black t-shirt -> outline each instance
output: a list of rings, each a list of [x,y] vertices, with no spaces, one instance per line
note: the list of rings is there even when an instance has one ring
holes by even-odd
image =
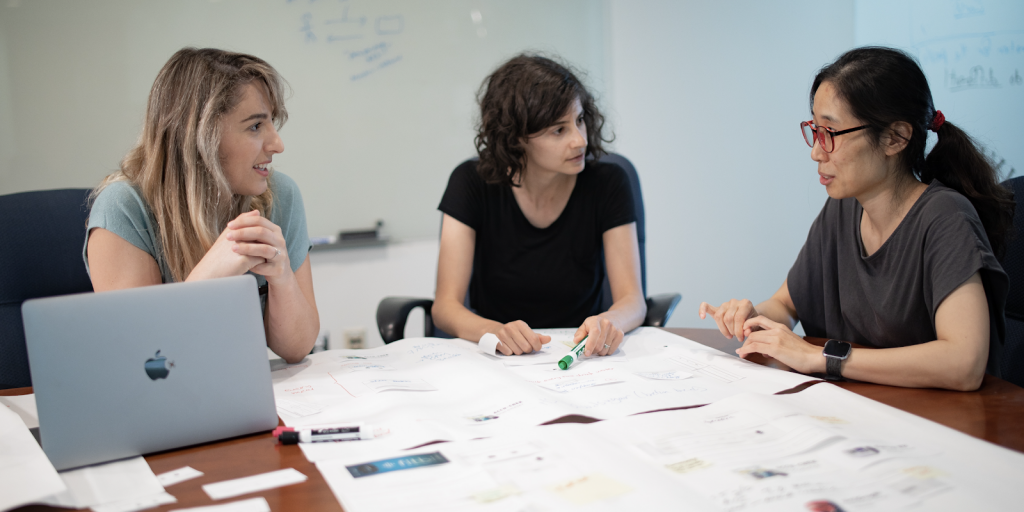
[[[486,183],[476,170],[476,161],[469,161],[454,169],[438,209],[474,229],[476,233],[474,260],[469,290],[470,307],[483,317],[503,323],[522,319],[532,328],[573,327],[580,325],[587,317],[600,313],[601,291],[605,270],[602,262],[603,232],[635,221],[634,203],[628,176],[620,166],[604,163],[588,163],[580,174],[564,210],[555,222],[543,229],[533,226],[522,213],[509,185]]]
[[[990,317],[990,354],[994,355],[1000,346],[1004,331],[1004,309],[1008,285],[1008,278],[993,253],[984,228],[975,210],[967,198],[934,179],[892,234],[874,254],[865,257],[860,230],[862,208],[855,198],[836,200],[829,198],[811,228],[806,242],[788,275],[788,287],[800,321],[809,336],[833,338],[878,347],[895,347],[919,344],[936,339],[935,314],[942,301],[976,272],[980,272],[987,298]]]

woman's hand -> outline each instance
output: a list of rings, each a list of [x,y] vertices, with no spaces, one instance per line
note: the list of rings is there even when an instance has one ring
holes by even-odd
[[[226,235],[227,241],[233,242],[232,251],[237,254],[245,256],[257,263],[248,269],[257,274],[263,275],[271,285],[279,278],[292,272],[285,240],[281,228],[262,216],[255,210],[240,215],[230,222],[222,235]]]
[[[712,315],[721,333],[727,338],[737,337],[740,342],[745,340],[744,323],[749,319],[759,315],[750,300],[746,299],[740,300],[732,299],[716,308],[703,301],[699,308],[699,317],[704,320],[708,314]]]
[[[801,373],[823,373],[825,369],[825,360],[821,348],[807,342],[791,331],[789,327],[784,324],[773,321],[763,316],[758,316],[748,320],[744,323],[742,332],[746,338],[743,346],[735,351],[742,358],[746,359],[749,354],[759,353],[777,360]]]
[[[524,321],[518,320],[500,326],[499,328],[489,331],[497,336],[501,342],[496,348],[505,355],[519,355],[541,350],[542,345],[551,341],[551,336],[536,334]]]
[[[574,346],[586,337],[586,347],[583,352],[585,356],[597,355],[604,356],[615,352],[623,340],[624,332],[610,320],[598,315],[587,318],[574,335]]]
[[[282,274],[285,267],[290,271],[290,266],[283,236],[279,227],[262,217],[254,210],[240,215],[230,222],[209,250],[189,275],[187,280],[207,279],[240,275],[250,270],[267,277],[268,282]],[[280,247],[280,255],[276,254]]]

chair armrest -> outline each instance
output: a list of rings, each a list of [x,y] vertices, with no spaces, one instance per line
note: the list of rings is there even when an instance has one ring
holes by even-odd
[[[404,332],[409,313],[416,307],[422,307],[424,311],[424,336],[431,337],[434,333],[431,311],[433,300],[429,299],[404,297],[385,297],[378,305],[376,316],[379,332],[385,344],[399,340],[404,337]]]
[[[647,298],[646,302],[647,306],[647,314],[643,326],[665,327],[664,326],[672,314],[674,309],[681,300],[681,294],[674,293],[655,295]]]

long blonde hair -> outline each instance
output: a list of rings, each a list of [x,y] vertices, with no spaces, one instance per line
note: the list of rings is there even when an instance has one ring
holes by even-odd
[[[183,281],[212,246],[227,223],[242,212],[255,209],[267,217],[274,197],[270,187],[260,196],[234,196],[221,167],[219,155],[221,117],[231,111],[239,101],[243,86],[253,82],[263,86],[272,107],[272,119],[279,129],[287,120],[287,112],[284,106],[284,80],[268,63],[254,56],[215,49],[184,48],[173,55],[160,71],[150,92],[143,129],[137,144],[123,159],[119,170],[107,176],[93,192],[92,199],[109,184],[118,181],[128,181],[138,189],[152,211],[159,233],[160,251],[174,280]]]

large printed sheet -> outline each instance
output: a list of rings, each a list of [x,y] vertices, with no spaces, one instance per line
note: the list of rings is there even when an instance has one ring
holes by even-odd
[[[546,359],[560,356],[570,348],[559,340],[565,333],[548,344],[550,354],[539,354],[536,359],[486,356],[470,341],[423,338],[407,339],[377,349],[328,351],[312,355],[299,364],[277,366],[272,373],[279,414],[288,426],[305,427],[358,422],[373,426],[381,437],[355,446],[303,445],[303,450],[312,462],[332,457],[334,452],[373,449],[378,445],[404,449],[439,440],[450,441],[487,437],[535,426],[572,413],[605,420],[655,410],[701,405],[747,391],[772,394],[814,379],[757,365],[657,329],[641,328],[629,334],[615,356],[584,358],[564,372]]]
[[[701,408],[630,417],[588,425],[608,443],[628,446],[634,455],[706,499],[722,511],[842,510],[847,512],[893,510],[1014,510],[1024,501],[1024,456],[828,384],[819,384],[795,394],[768,396],[749,394],[735,396]]]
[[[589,424],[568,424],[533,427],[489,439],[437,444],[409,451],[378,451],[343,454],[316,464],[346,511],[424,510],[703,510],[721,512],[758,511],[903,511],[1016,510],[1024,498],[1024,455],[982,441],[827,384],[819,384],[799,393],[771,396],[743,392],[706,407],[641,415]]]

